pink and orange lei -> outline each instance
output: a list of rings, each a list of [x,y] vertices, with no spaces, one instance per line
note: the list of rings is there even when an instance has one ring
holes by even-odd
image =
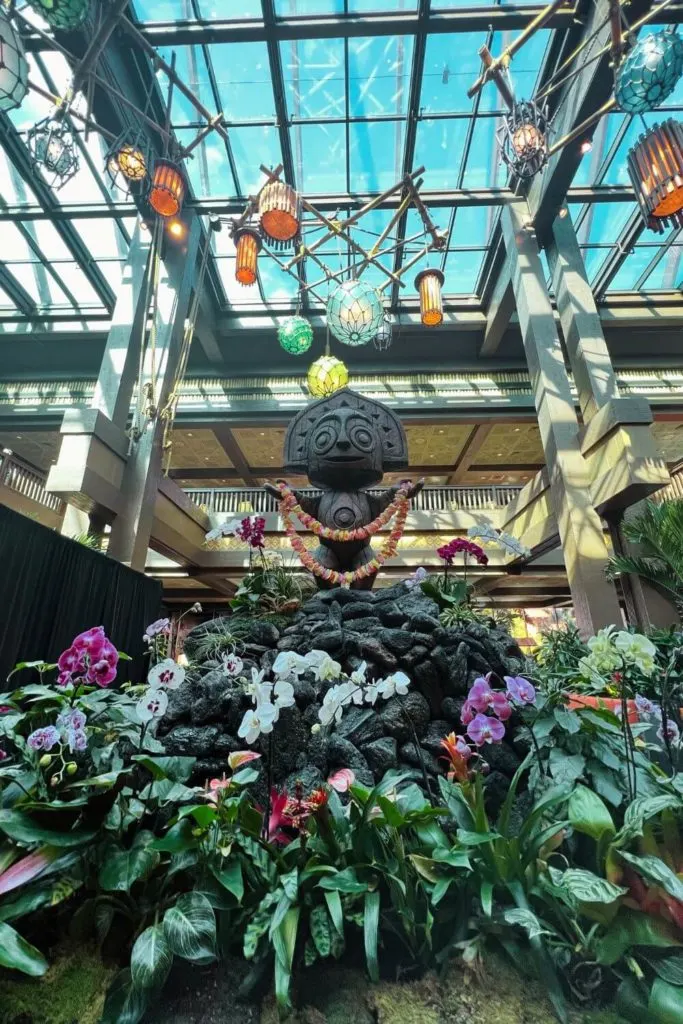
[[[288,537],[302,564],[318,577],[333,585],[350,586],[353,582],[367,578],[375,574],[387,560],[395,555],[399,541],[403,533],[409,508],[408,491],[401,486],[393,500],[381,514],[369,524],[349,530],[335,529],[324,526],[301,508],[290,488],[281,481],[278,485],[281,493],[280,510]],[[296,515],[303,526],[319,538],[342,542],[367,540],[383,528],[396,515],[396,522],[380,552],[368,562],[351,572],[342,572],[324,567],[306,548],[292,521],[292,514]]]

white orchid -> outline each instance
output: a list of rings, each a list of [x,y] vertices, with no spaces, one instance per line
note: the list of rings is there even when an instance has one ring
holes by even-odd
[[[276,707],[270,703],[264,703],[256,708],[248,710],[245,714],[238,730],[238,736],[250,744],[254,743],[259,736],[271,733],[278,714]]]
[[[333,659],[327,652],[315,650],[310,652],[304,657],[307,667],[311,668],[317,681],[329,681],[339,679],[342,673],[341,665]]]
[[[295,704],[295,698],[293,685],[289,682],[282,680],[278,680],[275,684],[273,692],[274,698],[274,704],[277,710],[290,707]]]
[[[223,654],[222,659],[223,667],[226,673],[230,676],[237,676],[243,671],[243,661],[237,654],[233,653]]]
[[[350,678],[356,685],[361,687],[366,685],[366,679],[367,665],[366,661],[362,661],[358,667],[351,673]]]
[[[163,687],[169,690],[175,690],[181,685],[185,678],[185,669],[170,658],[161,661],[151,668],[148,674],[147,681],[150,687]]]
[[[389,699],[395,695],[404,696],[407,694],[410,683],[409,677],[404,673],[399,671],[382,680],[377,684],[379,694],[385,699]]]
[[[168,703],[168,695],[166,691],[158,687],[149,687],[145,692],[143,696],[138,702],[136,706],[137,717],[141,722],[145,723],[163,716],[167,709]]]
[[[304,657],[293,651],[282,651],[278,655],[273,665],[272,670],[274,674],[285,678],[298,677],[307,671],[309,665]]]
[[[205,536],[205,541],[210,542],[215,541],[227,536],[236,536],[238,531],[242,525],[242,520],[237,519],[233,519],[222,524],[208,532]]]
[[[484,523],[479,525],[473,525],[468,529],[467,534],[469,538],[479,540],[483,542],[495,543],[499,543],[499,533],[491,523]]]
[[[342,717],[343,711],[341,686],[333,686],[326,693],[318,716],[321,724],[325,726],[330,725],[333,721],[340,722]]]
[[[497,542],[502,546],[510,553],[514,554],[519,557],[529,557],[531,554],[531,549],[511,534],[501,530],[498,536]]]
[[[379,693],[378,683],[372,682],[365,686],[364,693],[364,697],[365,703],[373,705],[376,703]]]
[[[621,654],[626,662],[634,665],[644,675],[649,676],[653,673],[655,666],[654,658],[657,652],[656,646],[648,638],[641,634],[632,633],[621,631],[614,636],[614,645]]]
[[[467,533],[469,538],[478,540],[484,544],[495,544],[505,549],[508,553],[513,554],[518,557],[527,557],[531,554],[531,550],[515,537],[511,534],[504,531],[498,531],[491,523],[485,523],[468,528]]]

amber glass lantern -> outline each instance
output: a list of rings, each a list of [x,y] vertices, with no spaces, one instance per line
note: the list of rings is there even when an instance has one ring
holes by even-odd
[[[156,213],[165,218],[176,217],[181,210],[186,190],[186,180],[182,170],[175,162],[165,159],[160,159],[155,162],[149,196],[149,203]]]
[[[126,195],[140,195],[145,191],[149,183],[148,169],[150,161],[148,153],[142,139],[130,135],[125,130],[115,141],[108,151],[105,160],[105,169],[113,187]]]
[[[292,187],[282,181],[273,181],[266,185],[262,190],[259,196],[259,212],[261,220],[261,227],[268,238],[276,242],[285,242],[291,240],[297,233],[299,229],[299,205],[297,193]]]
[[[236,257],[235,276],[237,281],[244,286],[249,286],[254,284],[256,280],[258,255],[262,246],[261,238],[255,230],[250,228],[238,229],[234,236],[236,248]]]
[[[419,273],[415,280],[415,286],[419,293],[420,299],[420,310],[421,320],[424,325],[430,327],[439,325],[443,320],[443,310],[441,289],[445,279],[443,273],[435,268],[428,268]]]
[[[641,136],[627,157],[629,175],[639,203],[644,220],[649,227],[660,233],[668,226],[674,227],[683,226],[683,124],[669,118],[660,125],[656,124]]]

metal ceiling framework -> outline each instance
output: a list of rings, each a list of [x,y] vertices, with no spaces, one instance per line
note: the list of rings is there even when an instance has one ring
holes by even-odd
[[[187,204],[202,214],[239,214],[247,197],[231,140],[232,129],[275,127],[286,180],[300,188],[293,145],[296,131],[303,125],[345,125],[347,190],[314,196],[315,205],[323,211],[356,210],[374,194],[351,189],[349,125],[377,125],[389,121],[404,125],[400,165],[404,174],[413,169],[419,126],[426,121],[451,123],[467,119],[459,165],[453,168],[453,189],[429,189],[429,167],[421,194],[429,210],[442,210],[446,221],[439,226],[453,239],[460,210],[487,207],[492,229],[485,244],[451,248],[441,257],[444,270],[448,254],[475,250],[483,255],[474,300],[486,306],[501,270],[497,210],[514,196],[507,186],[464,187],[478,121],[501,116],[496,106],[482,104],[480,92],[469,110],[428,110],[424,90],[426,50],[431,35],[481,32],[481,42],[492,46],[497,33],[524,29],[539,13],[540,5],[495,3],[488,7],[435,10],[430,0],[415,0],[414,9],[370,13],[279,17],[277,0],[262,0],[260,17],[201,19],[200,0],[184,0],[187,17],[174,22],[139,21],[134,6],[127,13],[152,47],[186,47],[207,69],[209,90],[216,113],[220,113],[220,76],[212,47],[225,43],[256,42],[266,44],[275,117],[231,121],[224,117],[223,153],[239,195],[191,196]],[[95,317],[104,319],[114,306],[115,293],[77,228],[77,221],[113,218],[124,244],[128,236],[122,219],[135,213],[134,207],[111,196],[85,146],[79,129],[75,132],[82,158],[89,165],[102,194],[102,203],[61,203],[31,164],[22,135],[5,114],[0,114],[0,140],[14,168],[34,193],[38,204],[0,201],[0,221],[15,221],[31,252],[64,292],[70,309],[37,302],[13,273],[9,261],[0,267],[0,285],[16,311],[0,310],[0,321],[42,323],[70,319],[75,323]],[[612,140],[600,134],[600,148],[591,159],[596,168],[591,185],[570,185],[579,162],[575,153],[561,155],[531,188],[530,201],[544,222],[563,202],[581,206],[576,222],[580,243],[587,246],[593,212],[604,203],[633,202],[630,186],[605,180],[630,126],[626,117]],[[412,53],[406,109],[388,113],[350,113],[349,41],[388,37],[411,37]],[[290,108],[280,43],[342,39],[344,48],[344,114],[304,117]],[[593,21],[596,10],[585,0],[558,9],[547,23],[552,32],[537,82],[542,85]],[[49,220],[102,304],[102,312],[77,300],[60,275],[58,262],[49,262],[31,231],[32,221]],[[125,91],[140,105],[155,75],[150,61],[117,29],[106,44],[102,60],[114,62],[119,70],[134,56]],[[609,238],[611,246],[593,281],[597,300],[604,298],[643,230],[635,210],[616,242]],[[566,91],[581,95],[580,112],[594,108],[611,73],[606,58],[574,79],[559,99],[561,131],[565,131]],[[248,325],[251,311],[230,303],[213,259],[209,284],[212,304],[224,324],[232,314]],[[674,231],[658,245],[637,280],[635,291],[647,288],[648,279],[678,242]],[[96,86],[94,117],[125,123],[128,115],[115,99]],[[257,310],[285,313],[295,302],[268,303],[265,284],[259,275]],[[39,33],[27,33],[26,44],[38,62],[49,45]],[[683,19],[683,4],[673,4],[651,23],[680,23]],[[457,309],[462,300],[445,290],[445,308]],[[414,309],[417,297],[401,295],[401,308]],[[393,262],[394,273],[400,267],[406,247],[398,247]],[[634,17],[649,6],[648,0],[633,0]],[[400,196],[383,203],[380,209],[396,209]],[[398,239],[405,235],[407,214],[398,223]],[[393,287],[391,306],[399,309],[398,287]],[[202,127],[204,123],[186,121],[180,128]],[[56,91],[43,65],[42,70],[51,91]]]

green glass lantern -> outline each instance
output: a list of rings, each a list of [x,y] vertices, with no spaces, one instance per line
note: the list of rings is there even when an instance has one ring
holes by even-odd
[[[278,329],[278,339],[282,348],[290,354],[297,355],[305,353],[311,346],[313,339],[313,329],[310,323],[303,317],[296,315],[285,319]]]
[[[615,99],[620,109],[631,114],[639,114],[656,109],[674,90],[683,72],[683,40],[677,35],[675,27],[668,27],[640,38],[618,69],[615,78]]]
[[[384,319],[384,310],[380,296],[375,288],[357,280],[350,280],[342,283],[334,290],[327,302],[327,321],[331,332],[341,343],[353,346],[367,345],[376,335]]]
[[[45,18],[49,25],[54,28],[67,31],[76,29],[82,25],[86,18],[90,8],[90,0],[28,0],[31,7]]]
[[[342,361],[331,355],[323,355],[310,366],[307,377],[307,383],[311,396],[317,398],[327,397],[348,384],[349,378],[348,369]]]
[[[5,12],[0,6],[0,110],[8,111],[19,107],[26,94],[28,86],[28,66],[22,42]]]

